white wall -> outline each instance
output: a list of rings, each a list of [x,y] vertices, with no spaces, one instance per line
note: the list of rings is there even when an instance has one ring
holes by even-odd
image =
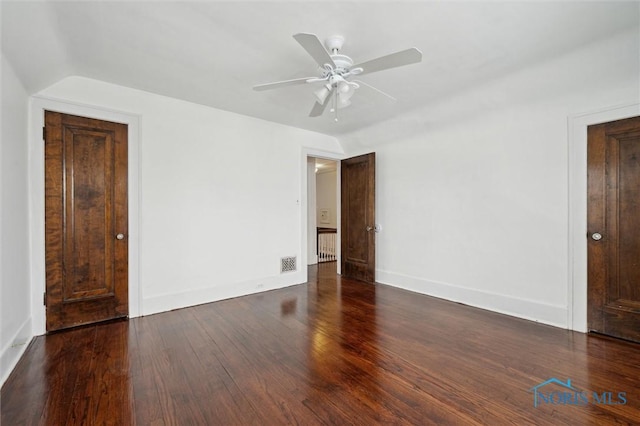
[[[569,291],[568,222],[568,117],[578,113],[637,102],[640,92],[638,31],[630,31],[572,53],[407,115],[341,139],[349,155],[375,150],[377,157],[377,220],[384,228],[377,238],[377,281],[562,327],[569,326],[570,307],[567,295]]]
[[[317,208],[317,225],[320,227],[337,228],[337,172],[335,171],[321,172],[319,171],[316,175],[317,189],[316,188]],[[323,223],[320,219],[320,209],[322,209],[325,208],[329,210],[329,223]]]
[[[70,77],[42,91],[41,96],[133,113],[140,116],[140,273],[142,314],[148,314],[303,282],[307,279],[299,265],[297,273],[280,274],[280,257],[296,255],[300,261],[303,248],[301,241],[302,183],[300,162],[303,148],[339,153],[342,149],[334,138],[144,92],[79,77]]]
[[[0,185],[1,194],[0,201],[0,321],[0,384],[3,383],[19,358],[31,337],[28,243],[29,239],[28,218],[28,181],[27,168],[28,156],[27,131],[28,95],[6,58],[2,54],[1,65],[2,102],[1,106]]]

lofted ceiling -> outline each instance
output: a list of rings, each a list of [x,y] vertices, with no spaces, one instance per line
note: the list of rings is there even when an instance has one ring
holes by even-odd
[[[35,93],[67,76],[78,75],[164,95],[287,125],[338,136],[376,124],[524,68],[559,56],[585,45],[638,25],[639,2],[525,2],[513,1],[429,2],[375,1],[323,2],[295,1],[226,2],[216,1],[139,2],[73,1],[2,1],[2,49],[30,93]],[[416,47],[423,52],[423,62],[364,76],[360,79],[398,98],[396,103],[354,95],[352,106],[340,111],[340,121],[335,123],[329,113],[315,119],[307,116],[314,102],[312,85],[297,86],[262,92],[252,91],[254,84],[316,75],[317,65],[291,36],[300,32],[315,33],[322,40],[334,34],[344,35],[346,41],[341,52],[351,56],[356,63],[410,47]]]

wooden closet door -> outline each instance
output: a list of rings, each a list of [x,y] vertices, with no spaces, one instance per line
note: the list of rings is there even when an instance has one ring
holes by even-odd
[[[640,117],[637,117],[588,127],[588,248],[588,326],[589,330],[640,342]]]
[[[127,125],[45,111],[45,192],[46,314],[47,332],[79,325],[128,316],[127,171]]]
[[[341,272],[342,276],[368,282],[375,282],[375,152],[347,159],[341,161],[341,236],[342,240],[341,249]]]

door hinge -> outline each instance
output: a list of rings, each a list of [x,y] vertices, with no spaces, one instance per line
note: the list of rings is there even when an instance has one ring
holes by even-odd
[[[43,129],[43,132],[42,137],[45,142],[46,142],[46,128],[44,125],[42,131]]]
[[[43,293],[43,305],[46,306],[47,306],[47,295],[46,291],[44,292]]]

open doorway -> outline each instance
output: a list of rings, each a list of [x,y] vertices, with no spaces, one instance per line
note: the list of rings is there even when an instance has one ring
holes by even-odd
[[[315,157],[307,157],[308,193],[308,230],[308,252],[307,261],[308,265],[313,265],[318,263],[335,262],[339,259],[339,227],[340,219],[339,214],[340,210],[339,171],[339,161]]]

